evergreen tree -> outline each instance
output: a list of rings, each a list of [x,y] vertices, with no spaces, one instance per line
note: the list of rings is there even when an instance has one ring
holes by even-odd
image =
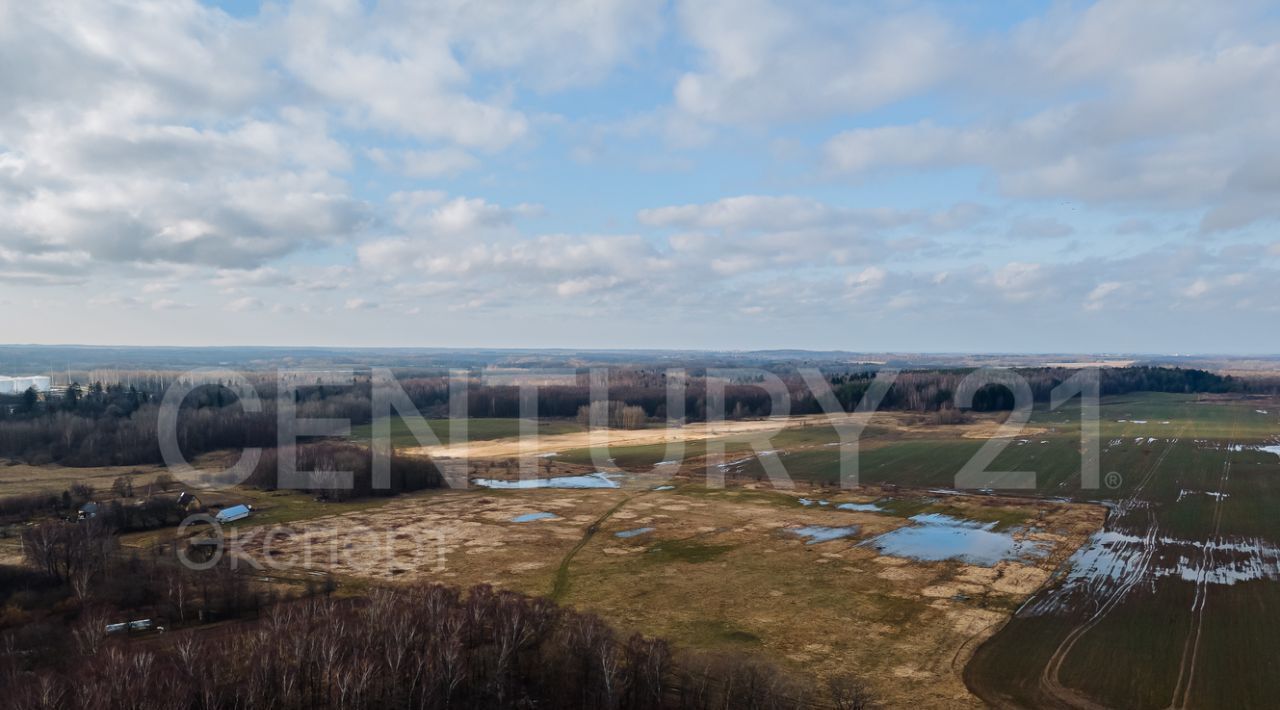
[[[26,413],[30,413],[35,411],[39,398],[39,394],[35,386],[30,386],[23,394],[19,407],[19,411]]]

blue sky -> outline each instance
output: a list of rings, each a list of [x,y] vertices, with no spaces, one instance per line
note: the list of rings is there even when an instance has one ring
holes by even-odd
[[[1279,352],[1272,287],[1280,261],[1280,173],[1268,147],[1280,144],[1280,19],[1272,3],[984,3],[968,9],[952,3],[696,2],[334,2],[317,3],[0,3],[0,303],[11,342],[81,343],[848,349],[872,351]]]

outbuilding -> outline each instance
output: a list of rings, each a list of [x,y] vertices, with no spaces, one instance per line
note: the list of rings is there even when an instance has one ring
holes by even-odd
[[[219,512],[214,518],[220,523],[226,523],[242,519],[248,517],[252,511],[251,505],[243,504],[233,506],[229,507]]]
[[[78,515],[78,520],[86,520],[96,517],[99,512],[99,505],[95,502],[87,502],[79,508]]]

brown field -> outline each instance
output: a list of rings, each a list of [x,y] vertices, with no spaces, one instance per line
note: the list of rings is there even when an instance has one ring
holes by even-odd
[[[643,429],[605,429],[524,438],[514,437],[435,446],[405,448],[404,453],[443,459],[463,457],[494,460],[543,455],[580,449],[661,445],[677,441],[692,442],[712,440],[765,442],[774,433],[787,429],[863,424],[880,430],[914,436],[946,435],[975,439],[987,439],[1006,434],[998,431],[1002,418],[995,415],[972,414],[970,422],[954,425],[931,424],[927,416],[915,413],[887,411],[870,414],[860,413],[829,416],[823,414],[714,422],[700,422],[679,426],[661,426]],[[1043,433],[1044,428],[1028,425],[1020,431],[1021,437]]]
[[[0,460],[0,497],[44,492],[49,493],[59,493],[75,483],[86,483],[101,491],[109,490],[113,480],[122,475],[134,475],[134,488],[145,486],[164,470],[164,466],[129,466],[78,468],[53,465],[37,466],[9,461]]]
[[[358,588],[370,584],[430,580],[461,585],[483,583],[553,597],[576,608],[593,610],[623,629],[665,636],[686,647],[750,649],[816,679],[851,669],[870,682],[878,696],[890,706],[981,706],[962,683],[960,672],[975,647],[995,630],[1102,521],[1102,510],[1093,506],[959,496],[942,501],[951,512],[986,520],[1011,518],[1028,521],[1021,533],[1052,544],[1051,556],[1036,562],[1003,562],[991,568],[950,562],[924,563],[881,555],[856,543],[907,523],[903,517],[800,506],[795,495],[746,488],[711,490],[687,483],[671,491],[652,491],[655,482],[634,478],[624,488],[599,490],[443,491],[404,497],[388,504],[276,527],[241,528],[247,538],[240,548],[268,574],[333,574]],[[785,530],[808,524],[861,527],[856,537],[809,545]],[[874,500],[882,491],[869,489],[832,497],[832,502]],[[556,519],[515,523],[514,516],[539,512],[555,513]],[[652,533],[620,539],[615,532],[642,527],[656,528]]]

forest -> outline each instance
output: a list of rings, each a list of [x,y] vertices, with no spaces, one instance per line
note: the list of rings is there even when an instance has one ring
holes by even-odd
[[[56,463],[76,467],[155,464],[163,462],[157,433],[164,390],[177,379],[158,375],[139,386],[91,384],[87,389],[73,384],[64,394],[40,396],[32,391],[0,399],[0,456],[32,464]],[[259,412],[246,411],[233,385],[197,386],[185,399],[175,426],[178,445],[188,459],[204,452],[260,447],[270,449],[277,445],[276,381],[263,374],[249,381],[258,397]],[[1258,384],[1201,370],[1158,367],[1126,367],[1100,370],[1103,396],[1144,391],[1190,393],[1250,392],[1275,389],[1275,383]],[[620,369],[609,372],[607,419],[615,426],[642,426],[668,418],[667,373],[656,368]],[[723,392],[723,416],[733,419],[773,415],[773,399],[756,374],[709,387],[705,371],[690,371],[683,392],[683,415],[686,421],[705,421],[718,389]],[[881,409],[933,412],[952,409],[958,385],[971,370],[902,371],[880,404]],[[371,421],[371,378],[358,376],[351,386],[314,385],[299,387],[292,394],[297,418],[347,419],[354,425]],[[471,418],[519,417],[521,388],[514,385],[494,385],[474,376],[466,388],[466,412]],[[536,409],[539,417],[574,419],[582,416],[592,405],[587,373],[582,372],[574,384],[543,385],[537,389]],[[426,417],[448,417],[450,384],[444,376],[402,376],[397,382],[417,409]],[[848,411],[856,407],[876,375],[874,368],[823,373],[840,405]],[[790,401],[790,415],[822,413],[818,398],[798,372],[783,370],[777,374]],[[1028,368],[1013,371],[1027,380],[1036,403],[1048,402],[1050,391],[1078,371],[1058,368]],[[1011,410],[1014,396],[1005,386],[988,385],[974,394],[974,411]]]

